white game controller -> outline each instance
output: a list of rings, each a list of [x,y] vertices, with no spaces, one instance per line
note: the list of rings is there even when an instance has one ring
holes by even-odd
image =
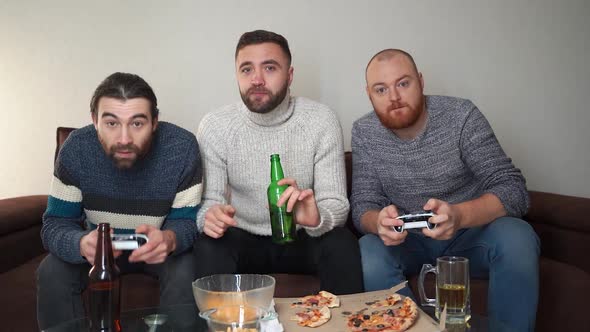
[[[399,216],[395,219],[401,219],[404,223],[400,226],[392,226],[393,230],[400,233],[407,229],[426,228],[431,230],[436,228],[436,224],[428,222],[429,218],[436,215],[430,211],[425,212],[421,213],[408,214]]]
[[[147,236],[143,234],[111,234],[112,245],[114,250],[133,250],[138,248],[143,245],[149,241]]]

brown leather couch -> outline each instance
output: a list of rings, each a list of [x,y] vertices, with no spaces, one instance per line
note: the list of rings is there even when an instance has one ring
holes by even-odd
[[[537,316],[537,331],[590,331],[590,317],[587,313],[585,301],[590,293],[590,198],[585,198],[531,191],[531,207],[525,219],[532,225],[541,239],[540,286],[540,298]],[[0,298],[1,331],[38,331],[35,312],[36,300],[35,269],[46,254],[42,246],[40,237],[41,219],[47,203],[47,195],[37,195],[4,199],[0,199],[0,284],[2,291]],[[122,278],[122,310],[156,305],[158,301],[158,285],[156,280],[143,275],[127,275]],[[319,281],[312,276],[277,274],[276,297],[299,296],[319,291]],[[485,315],[487,296],[487,280],[472,280],[472,311]],[[56,153],[72,128],[58,128]],[[350,184],[350,153],[346,153],[347,179]],[[416,276],[412,276],[409,282],[417,295]],[[427,288],[434,289],[431,281]],[[350,219],[347,226],[352,228]]]

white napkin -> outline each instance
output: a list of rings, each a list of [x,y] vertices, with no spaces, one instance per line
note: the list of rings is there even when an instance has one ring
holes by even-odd
[[[265,321],[261,321],[261,332],[283,332],[284,330],[283,326],[282,325],[279,321],[278,319],[278,314],[276,314],[274,299],[273,299],[269,308],[269,312],[274,312],[277,316],[277,318],[275,318],[271,320]]]

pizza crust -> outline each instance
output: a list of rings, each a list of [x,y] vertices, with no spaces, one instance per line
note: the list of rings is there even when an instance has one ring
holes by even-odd
[[[330,308],[340,307],[340,299],[335,295],[329,292],[325,291],[320,291],[319,294],[320,295],[324,298],[329,299],[328,304],[327,302],[327,307]]]
[[[325,291],[320,291],[318,294],[310,295],[298,299],[298,301],[291,304],[291,308],[296,308],[300,307],[305,308],[319,308],[325,306],[329,308],[340,307],[340,299],[335,295],[329,292]]]
[[[370,306],[372,308],[378,308],[383,307],[392,306],[396,304],[402,300],[402,298],[399,294],[395,293],[393,294],[388,296],[384,299],[373,302]]]

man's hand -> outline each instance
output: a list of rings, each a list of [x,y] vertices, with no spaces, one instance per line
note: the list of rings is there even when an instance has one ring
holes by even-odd
[[[176,249],[176,235],[173,231],[167,230],[163,231],[153,226],[144,224],[137,227],[135,231],[136,233],[145,234],[148,238],[148,242],[137,249],[134,250],[129,257],[129,262],[138,262],[142,261],[148,264],[156,264],[164,262],[167,256]]]
[[[404,242],[408,232],[404,230],[401,234],[392,229],[393,226],[399,226],[403,225],[403,222],[397,218],[399,214],[395,206],[394,205],[390,205],[380,210],[377,216],[377,223],[376,221],[377,230],[376,234],[380,237],[386,246],[398,245]]]
[[[80,243],[80,252],[81,256],[85,257],[88,262],[92,265],[94,265],[97,244],[98,238],[98,231],[99,230],[95,229],[81,238]],[[113,250],[113,254],[114,258],[120,256],[122,252],[118,250]],[[112,234],[112,229],[111,232]]]
[[[224,205],[218,204],[213,206],[208,209],[205,215],[205,219],[204,223],[203,232],[207,235],[213,238],[219,238],[223,236],[227,228],[237,226],[237,222],[233,218],[236,210],[233,206],[229,205]]]
[[[450,204],[444,201],[436,199],[429,199],[427,203],[423,206],[424,210],[430,210],[436,214],[428,220],[438,226],[433,230],[429,230],[427,227],[422,229],[423,234],[437,240],[447,240],[452,238],[461,227],[461,218],[462,220],[461,210],[455,205]]]
[[[320,217],[319,212],[313,191],[312,189],[300,190],[297,185],[296,180],[292,178],[285,178],[279,181],[278,180],[278,185],[290,185],[283,193],[277,202],[277,206],[282,206],[286,201],[287,203],[286,211],[289,212],[294,211],[295,219],[297,223],[303,226],[316,227],[320,224]]]

